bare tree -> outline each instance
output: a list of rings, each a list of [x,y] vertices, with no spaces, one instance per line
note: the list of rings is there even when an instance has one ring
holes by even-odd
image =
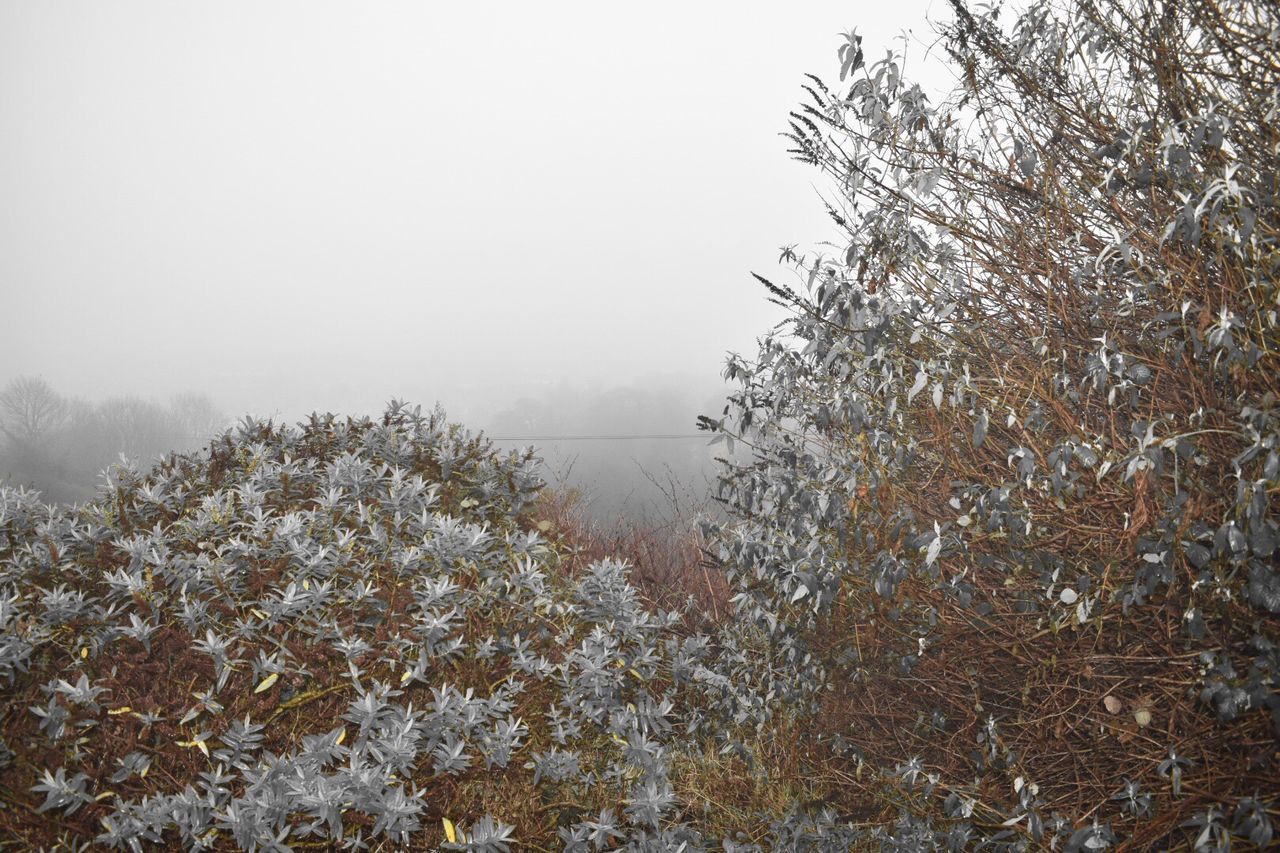
[[[44,378],[25,376],[12,380],[0,394],[0,430],[13,441],[29,444],[40,440],[62,424],[68,413],[67,403]]]
[[[184,446],[206,442],[230,424],[226,416],[206,395],[195,393],[186,393],[173,397],[170,403],[170,411],[182,430],[182,441]]]
[[[182,427],[174,414],[154,402],[133,396],[120,396],[107,399],[97,407],[101,427],[115,453],[122,452],[141,461],[149,461],[174,449],[182,442]]]

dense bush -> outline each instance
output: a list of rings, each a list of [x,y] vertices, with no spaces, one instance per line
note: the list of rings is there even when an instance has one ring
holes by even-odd
[[[741,711],[762,724],[788,705],[825,745],[824,770],[846,782],[833,805],[893,846],[999,844],[1099,849],[1116,842],[1225,849],[1231,836],[1267,846],[1280,790],[1280,577],[1277,573],[1277,490],[1280,486],[1278,162],[1280,147],[1280,7],[1267,1],[1079,2],[1038,2],[1009,22],[997,6],[976,11],[954,2],[955,20],[941,36],[959,85],[938,107],[903,77],[901,56],[868,63],[855,33],[840,47],[840,84],[812,78],[791,126],[792,153],[833,179],[828,211],[844,237],[817,254],[783,249],[797,283],[764,282],[792,318],[762,342],[755,360],[731,359],[726,374],[739,385],[723,415],[703,425],[749,451],[749,460],[726,466],[719,493],[736,518],[709,531],[733,586],[739,621],[725,648],[742,648],[734,677],[771,701]]]
[[[170,457],[147,474],[117,467],[99,498],[75,509],[42,505],[31,492],[0,488],[0,678],[8,695],[0,720],[0,833],[27,845],[92,841],[125,849],[170,846],[284,850],[293,845],[362,848],[404,844],[474,851],[507,849],[512,840],[584,850],[624,838],[637,849],[667,850],[698,838],[677,813],[669,748],[687,721],[684,697],[706,678],[707,641],[674,633],[676,615],[644,609],[620,562],[605,559],[566,566],[567,549],[549,542],[527,511],[541,484],[530,453],[496,454],[486,442],[395,403],[379,422],[318,416],[294,429],[248,419],[197,455]]]

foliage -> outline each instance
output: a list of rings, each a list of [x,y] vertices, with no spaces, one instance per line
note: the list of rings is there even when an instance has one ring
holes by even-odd
[[[725,709],[762,727],[786,712],[808,719],[827,755],[820,766],[850,779],[833,834],[869,803],[880,844],[893,849],[974,844],[1102,849],[1122,838],[1143,847],[1180,842],[1213,850],[1230,835],[1268,841],[1279,795],[1280,660],[1277,490],[1280,486],[1277,157],[1280,151],[1280,14],[1271,2],[1037,2],[1008,22],[997,5],[971,9],[958,2],[942,41],[960,83],[939,106],[904,78],[899,55],[867,63],[858,35],[845,36],[838,85],[811,76],[807,103],[791,117],[792,154],[828,174],[835,190],[826,206],[842,237],[813,254],[783,249],[795,286],[760,279],[791,319],[763,339],[754,362],[732,357],[725,373],[738,386],[722,416],[702,423],[750,459],[725,463],[718,493],[735,518],[707,529],[732,586],[738,619],[721,640],[735,693],[724,692]]]
[[[0,672],[10,696],[0,721],[7,748],[0,772],[0,826],[27,844],[49,843],[54,826],[83,841],[133,850],[158,845],[279,850],[314,842],[345,848],[443,845],[445,849],[491,851],[558,838],[569,849],[593,849],[599,839],[625,839],[637,849],[668,849],[672,838],[698,839],[680,820],[670,777],[670,750],[687,723],[684,698],[706,671],[707,644],[673,632],[678,615],[643,608],[623,563],[603,558],[565,569],[561,546],[544,537],[527,511],[541,484],[530,452],[497,455],[485,441],[394,402],[380,421],[316,416],[295,428],[247,419],[195,456],[171,456],[146,474],[118,466],[98,499],[74,509],[41,504],[31,492],[0,488]]]

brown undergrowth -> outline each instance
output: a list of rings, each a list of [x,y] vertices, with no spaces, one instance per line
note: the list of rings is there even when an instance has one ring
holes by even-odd
[[[158,576],[126,606],[138,615],[158,625],[144,640],[116,637],[104,648],[84,639],[95,636],[95,617],[61,623],[50,641],[40,644],[0,710],[0,731],[13,756],[0,770],[0,841],[22,850],[82,845],[101,833],[116,804],[199,785],[216,764],[211,758],[231,720],[248,720],[264,726],[262,752],[283,755],[298,748],[302,737],[337,731],[350,744],[357,726],[343,718],[358,695],[348,665],[357,667],[366,686],[375,680],[400,691],[398,701],[427,706],[435,683],[487,698],[514,672],[505,656],[432,665],[429,684],[411,679],[416,580],[382,550],[370,548],[328,577],[345,590],[362,583],[381,592],[376,611],[352,604],[337,609],[327,630],[367,638],[369,650],[348,659],[327,636],[312,635],[287,618],[271,624],[256,608],[297,578],[295,562],[271,556],[272,534],[256,539],[243,528],[245,548],[234,569],[239,592],[223,587],[207,600],[209,621],[223,636],[237,636],[237,623],[258,626],[238,642],[237,662],[221,690],[209,694],[218,672],[162,595]],[[162,510],[139,498],[142,480],[119,489],[104,511],[122,537],[73,550],[60,550],[52,538],[19,555],[19,539],[10,538],[0,557],[26,566],[33,557],[48,564],[29,569],[37,590],[56,587],[61,577],[96,600],[112,595],[104,578],[132,565],[123,537],[140,529],[164,539],[168,560],[199,559],[225,545],[186,532],[206,496],[222,487],[239,485],[260,464],[313,459],[323,464],[340,452],[330,427],[323,424],[290,439],[269,424],[250,437],[275,455],[264,463],[229,442],[214,445],[203,462],[175,456],[157,471],[184,478],[187,497]],[[528,756],[555,746],[543,713],[558,700],[555,686],[528,678],[510,713],[530,727],[526,742],[506,767],[473,766],[459,774],[432,774],[430,756],[422,755],[413,778],[427,805],[414,843],[441,844],[445,818],[460,824],[488,813],[515,826],[520,849],[557,850],[559,830],[606,808],[623,814],[627,787],[600,783],[591,788],[535,782]],[[632,564],[630,579],[650,609],[682,610],[686,634],[727,617],[725,585],[705,565],[697,534],[667,529],[605,529],[587,522],[571,495],[545,492],[515,519],[513,528],[537,533],[547,541],[552,588],[562,595],[596,561],[608,558]],[[678,757],[677,795],[689,810],[720,802],[726,760],[693,747]],[[50,701],[49,688],[61,678],[73,683],[82,674],[101,692],[96,707],[70,705],[69,733],[53,742],[40,729],[41,717],[31,711]],[[31,792],[45,770],[62,767],[85,771],[94,799],[71,812],[36,812],[41,798]],[[470,647],[496,633],[529,630],[527,609],[500,596],[467,613],[457,632]],[[410,472],[440,484],[437,509],[443,516],[466,517],[478,513],[470,476],[448,478],[430,454],[412,458]],[[265,499],[264,510],[282,517],[324,497],[285,473]],[[395,519],[346,502],[333,511],[334,528],[307,530],[310,537],[341,536],[340,524],[366,523],[400,537]],[[619,743],[600,734],[580,743],[583,766],[601,769],[619,759]],[[559,617],[547,616],[537,648],[555,665],[563,663],[568,646],[550,642],[555,633],[577,630]],[[258,650],[279,652],[288,664],[278,678],[264,679],[249,666]],[[150,761],[146,771],[114,782],[111,777],[132,752]],[[479,441],[464,444],[454,469],[483,460],[486,447]],[[465,590],[473,590],[478,578],[464,560],[449,575]],[[353,811],[343,817],[350,830],[373,830],[373,817]],[[235,849],[234,839],[223,831],[204,839],[212,849]],[[661,695],[667,684],[657,675],[642,686]],[[296,835],[290,843],[299,850],[318,845]],[[386,839],[374,838],[374,850],[396,847]],[[738,797],[736,806],[746,814],[752,801]],[[180,843],[170,830],[164,843]]]
[[[704,549],[705,542],[697,527],[697,520],[679,515],[670,520],[649,522],[618,519],[610,523],[591,518],[584,508],[582,491],[574,488],[549,489],[542,490],[530,511],[535,525],[565,550],[564,570],[572,575],[590,563],[603,559],[622,560],[630,565],[630,579],[651,606],[662,609],[684,611],[683,625],[690,630],[709,630],[731,616],[728,585],[723,576],[708,559]]]

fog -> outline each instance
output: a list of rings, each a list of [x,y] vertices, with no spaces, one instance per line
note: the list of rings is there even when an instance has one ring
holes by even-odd
[[[872,58],[910,28],[917,62],[927,51],[926,14],[942,16],[945,4],[814,2],[786,10],[767,3],[589,3],[75,2],[0,0],[0,385],[35,376],[84,411],[126,398],[164,410],[178,394],[196,395],[231,420],[248,413],[294,420],[313,410],[377,414],[392,397],[445,408],[452,419],[509,438],[693,433],[696,415],[718,410],[719,374],[727,351],[754,352],[754,339],[782,318],[748,274],[775,268],[780,245],[836,237],[818,198],[817,174],[789,160],[780,133],[801,99],[804,71],[834,77],[838,33],[857,26]],[[667,469],[696,484],[710,452],[698,438],[542,441],[552,471],[596,495],[598,512],[632,511],[649,481]]]

